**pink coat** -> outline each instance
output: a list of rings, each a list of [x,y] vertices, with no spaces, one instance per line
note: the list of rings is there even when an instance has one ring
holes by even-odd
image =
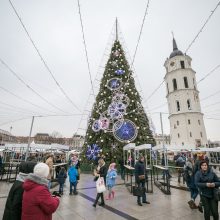
[[[52,220],[52,213],[54,213],[58,207],[59,203],[59,199],[56,197],[52,197],[46,185],[39,184],[39,181],[36,182],[32,180],[29,179],[24,182],[23,186],[24,190],[22,204],[22,220]]]

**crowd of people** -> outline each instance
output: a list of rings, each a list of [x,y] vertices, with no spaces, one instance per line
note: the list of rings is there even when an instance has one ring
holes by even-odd
[[[16,180],[10,190],[6,203],[4,213],[3,220],[15,220],[19,219],[26,220],[37,220],[39,219],[52,220],[52,213],[54,213],[58,207],[60,202],[60,198],[63,194],[64,187],[67,177],[69,177],[69,195],[77,195],[77,185],[80,178],[80,161],[77,154],[71,155],[68,162],[69,167],[67,171],[64,166],[56,171],[56,178],[59,184],[59,192],[50,193],[52,172],[54,164],[54,154],[49,154],[44,163],[31,160],[25,162],[21,162],[19,166],[19,173]],[[197,158],[197,154],[192,157],[183,157],[185,156],[180,154],[175,158],[176,166],[181,168],[181,173],[178,174],[178,179],[180,178],[180,174],[182,175],[190,191],[190,199],[188,203],[191,209],[198,209],[199,211],[204,213],[204,220],[210,220],[210,215],[215,220],[219,220],[218,206],[218,202],[214,197],[214,190],[220,186],[220,180],[209,165],[209,161],[207,157]],[[100,206],[105,206],[105,200],[111,200],[115,198],[115,192],[114,188],[117,176],[116,162],[111,162],[108,167],[103,156],[99,156],[96,161],[96,166],[94,170],[94,181],[96,182],[97,192],[96,198],[92,206],[96,208],[97,204]],[[139,188],[144,189],[147,177],[145,157],[141,154],[134,166],[135,185]],[[142,194],[137,196],[137,206],[143,206],[143,203],[150,204],[147,198],[145,189]],[[196,205],[196,198],[200,195],[200,200],[198,205]],[[124,179],[124,170],[121,168],[121,178]],[[170,172],[162,175],[167,175],[171,178]],[[107,190],[106,197],[104,197],[104,192]],[[162,162],[164,159],[164,155],[162,155]]]
[[[190,199],[188,202],[190,209],[197,209],[204,214],[204,220],[209,220],[212,215],[214,220],[219,220],[218,206],[218,202],[215,198],[214,192],[220,185],[220,180],[215,173],[213,168],[209,166],[209,158],[205,155],[199,155],[195,154],[190,157],[186,157],[186,156],[182,154],[178,154],[175,159],[176,163],[176,166],[180,167],[178,171],[178,181],[180,184],[180,177],[183,176],[183,183],[186,182],[186,184],[189,189],[190,193]],[[195,200],[199,196],[199,203],[197,206]]]

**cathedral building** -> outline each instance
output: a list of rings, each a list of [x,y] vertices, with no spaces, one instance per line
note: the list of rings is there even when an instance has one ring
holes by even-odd
[[[197,87],[196,78],[196,73],[191,67],[191,63],[192,59],[187,55],[182,53],[178,48],[175,39],[173,39],[173,51],[167,59],[164,65],[166,69],[165,81],[167,89],[167,99],[169,112],[170,130],[170,139],[171,145],[186,148],[193,148],[203,146],[207,146],[208,142],[207,139],[206,132],[200,105],[199,92]]]

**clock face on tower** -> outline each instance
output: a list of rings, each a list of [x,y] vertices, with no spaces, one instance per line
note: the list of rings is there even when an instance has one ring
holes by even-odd
[[[170,64],[171,67],[174,67],[175,66],[175,62],[172,61]]]

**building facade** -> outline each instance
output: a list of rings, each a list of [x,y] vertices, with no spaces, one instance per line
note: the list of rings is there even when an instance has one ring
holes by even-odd
[[[165,144],[166,145],[170,145],[170,135],[166,135],[165,133],[162,137],[162,134],[156,134],[155,133],[154,138],[156,142],[156,145],[160,145]]]
[[[6,143],[15,143],[16,141],[16,137],[11,134],[10,132],[0,129],[0,145],[4,145]]]
[[[170,131],[171,145],[184,146],[184,148],[206,146],[208,144],[204,122],[200,104],[199,93],[197,86],[195,72],[191,67],[191,63],[192,59],[187,55],[182,53],[178,48],[175,39],[173,39],[173,51],[167,59],[164,65],[166,69],[165,81],[167,90],[167,97],[169,113],[170,127]]]

